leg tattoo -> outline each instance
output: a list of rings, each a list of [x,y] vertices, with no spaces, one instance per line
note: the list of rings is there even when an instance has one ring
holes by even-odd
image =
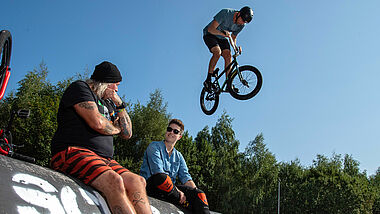
[[[132,202],[135,207],[139,202],[140,202],[144,204],[146,203],[144,202],[142,196],[141,198],[141,194],[140,192],[136,192],[134,193],[133,194],[133,200]]]

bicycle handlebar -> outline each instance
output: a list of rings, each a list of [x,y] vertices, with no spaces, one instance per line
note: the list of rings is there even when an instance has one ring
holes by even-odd
[[[31,163],[35,163],[35,158],[34,158],[27,156],[12,152],[9,156],[16,159],[29,162]]]

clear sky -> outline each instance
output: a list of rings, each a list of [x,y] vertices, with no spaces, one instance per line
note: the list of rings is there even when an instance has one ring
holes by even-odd
[[[224,110],[234,119],[232,124],[242,151],[257,134],[263,133],[268,148],[276,157],[278,161],[289,162],[299,157],[303,166],[310,166],[318,153],[330,157],[333,153],[352,155],[360,164],[361,170],[366,170],[369,175],[374,174],[380,165],[380,83],[380,17],[379,13],[380,1],[376,0],[355,1],[345,0],[330,1],[278,0],[245,1],[239,0],[194,0],[190,1],[154,0],[139,1],[71,0],[61,1],[39,0],[29,1],[1,0],[0,28],[11,31],[13,38],[13,49],[11,63],[12,72],[7,92],[17,88],[17,82],[43,60],[50,70],[49,79],[53,83],[78,73],[83,73],[86,68],[93,70],[94,66],[105,59],[115,63],[124,75],[119,93],[134,103],[138,101],[145,104],[155,89],[161,89],[172,116],[184,120],[186,130],[194,137],[205,126],[213,127]],[[229,94],[221,94],[218,111],[209,117],[200,110],[199,97],[211,55],[202,40],[202,30],[221,8],[241,8],[247,4],[254,9],[255,17],[238,36],[237,40],[244,52],[239,58],[240,65],[249,64],[254,65],[262,72],[264,80],[263,87],[257,96],[247,101],[234,100]]]

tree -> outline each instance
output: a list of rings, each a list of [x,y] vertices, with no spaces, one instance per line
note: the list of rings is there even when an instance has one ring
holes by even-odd
[[[302,186],[300,191],[304,200],[303,212],[312,213],[320,212],[325,213],[371,213],[372,208],[373,194],[370,190],[368,181],[365,175],[358,173],[359,171],[357,162],[346,155],[345,158],[346,168],[343,168],[341,155],[334,154],[330,159],[322,155],[318,155],[316,160],[313,161],[313,165],[306,173],[306,179]],[[358,172],[355,174],[352,172]]]
[[[189,169],[189,173],[191,174],[194,181],[199,187],[199,182],[198,175],[200,175],[201,167],[198,163],[199,157],[199,152],[197,149],[196,144],[193,140],[192,138],[186,130],[182,137],[176,144],[175,148],[179,151],[180,151],[184,158]]]
[[[236,212],[236,204],[240,203],[239,198],[236,198],[236,190],[240,188],[241,168],[240,160],[241,158],[238,154],[239,141],[235,139],[235,134],[232,128],[232,119],[224,112],[212,129],[211,134],[208,131],[208,127],[205,127],[202,131],[197,134],[196,143],[198,150],[198,163],[202,168],[202,172],[200,176],[201,180],[206,184],[204,190],[208,196],[210,207],[211,209],[228,213]]]
[[[150,94],[150,99],[146,106],[139,103],[132,105],[129,101],[128,106],[128,112],[131,118],[133,135],[130,140],[125,140],[115,136],[115,159],[132,171],[137,173],[139,172],[145,150],[152,141],[156,141],[163,140],[164,135],[171,115],[167,111],[167,105],[164,101],[160,90],[156,89],[153,93]]]
[[[300,161],[297,159],[288,163],[283,163],[279,164],[279,176],[281,188],[280,203],[280,207],[281,213],[303,213],[304,206],[304,200],[301,187],[305,181],[305,169],[300,165]]]
[[[65,88],[68,86],[69,80],[61,81],[55,87],[46,79],[49,72],[46,64],[42,62],[39,66],[25,75],[25,78],[18,82],[20,86],[16,93],[11,92],[4,101],[1,102],[1,116],[2,124],[6,121],[12,108],[16,110],[21,108],[26,109],[30,109],[31,113],[30,117],[27,120],[15,119],[13,126],[13,138],[15,144],[22,144],[25,146],[16,151],[28,156],[35,157],[38,164],[47,167],[50,159],[50,143],[57,126],[56,118],[59,102]]]
[[[370,182],[374,195],[374,201],[372,211],[373,214],[380,214],[380,167],[379,167],[376,172],[376,175],[370,177]]]
[[[197,164],[201,169],[194,172],[190,171],[192,175],[197,178],[197,184],[201,189],[207,193],[213,190],[212,189],[209,184],[211,184],[214,182],[215,170],[216,160],[217,162],[216,156],[216,152],[213,147],[213,146],[210,142],[211,136],[209,132],[209,127],[205,126],[199,133],[198,131],[195,141],[197,152]]]
[[[249,143],[245,150],[245,160],[244,167],[245,171],[244,176],[246,183],[249,194],[247,195],[249,210],[254,213],[273,213],[276,211],[277,203],[277,189],[278,173],[277,162],[274,155],[267,149],[264,140],[263,134],[258,134],[254,140]]]

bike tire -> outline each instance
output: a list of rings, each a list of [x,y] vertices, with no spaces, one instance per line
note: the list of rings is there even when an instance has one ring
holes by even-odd
[[[0,100],[4,94],[5,89],[7,83],[9,79],[9,69],[11,52],[12,44],[12,38],[10,32],[6,30],[2,30],[1,32],[0,30],[0,58],[1,62],[0,67]]]
[[[227,88],[232,97],[233,97],[239,100],[246,100],[251,98],[258,94],[262,86],[263,80],[262,76],[259,70],[256,68],[252,66],[249,65],[239,66],[239,71],[241,72],[243,79],[244,82],[241,81],[236,70],[232,72],[227,83]]]
[[[1,71],[7,66],[9,66],[10,62],[11,49],[12,45],[12,40],[10,32],[6,30],[2,30],[1,32],[0,30],[0,47],[1,53],[0,51],[1,57],[1,63],[0,67]]]
[[[207,91],[206,88],[203,88],[201,92],[200,101],[201,108],[203,112],[207,115],[212,115],[216,110],[218,106],[219,102],[219,94],[215,93],[214,91],[210,92]]]

